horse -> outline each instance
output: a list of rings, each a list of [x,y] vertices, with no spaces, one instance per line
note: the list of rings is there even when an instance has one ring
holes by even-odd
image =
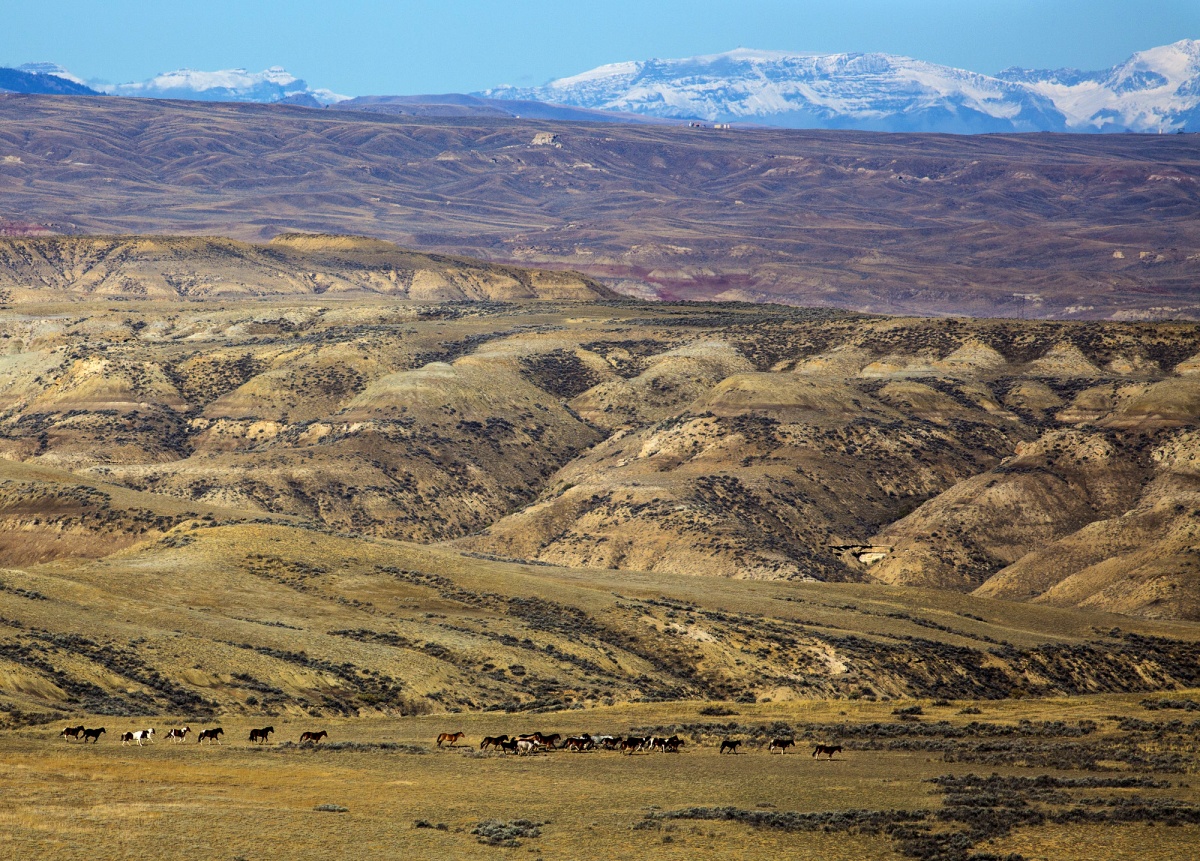
[[[185,741],[187,734],[191,731],[189,726],[185,726],[181,728],[173,728],[168,731],[166,735],[166,738],[177,743]]]
[[[508,741],[509,738],[507,734],[504,734],[499,736],[485,736],[481,742],[479,749],[484,750],[488,747],[498,747],[504,742]]]
[[[307,731],[301,734],[300,743],[311,742],[315,744],[319,743],[322,739],[327,738],[328,734],[327,731],[322,730],[317,732]]]
[[[596,745],[593,739],[588,735],[585,734],[580,736],[568,737],[563,744],[564,749],[577,752],[595,749]]]
[[[274,726],[268,726],[261,729],[251,729],[249,736],[249,741],[253,743],[267,743],[269,740],[269,735],[274,732]]]
[[[61,732],[61,737],[66,738],[73,738],[78,741],[81,735],[85,732],[85,727],[82,725],[74,727],[67,727]]]
[[[795,743],[794,739],[773,739],[768,746],[768,753],[775,750],[779,750],[781,754],[785,754],[788,747],[793,747]]]
[[[500,742],[499,745],[503,753],[518,753],[518,745],[519,743],[517,739],[510,739]]]
[[[202,730],[198,735],[198,744],[206,740],[213,741],[220,744],[220,736],[223,735],[223,730],[220,726],[216,728]]]
[[[140,747],[144,741],[152,742],[155,731],[152,727],[146,730],[128,731],[122,734],[122,744],[124,745],[131,741],[135,742]]]
[[[836,753],[842,753],[844,748],[840,745],[835,745],[815,744],[811,757],[815,758],[819,755],[827,755],[831,761]]]
[[[685,742],[675,734],[672,737],[662,740],[661,749],[664,753],[678,753]]]
[[[619,737],[608,735],[595,738],[595,743],[606,750],[614,750],[618,748],[621,742]]]
[[[620,743],[620,749],[622,753],[626,753],[630,755],[644,748],[649,741],[648,737],[640,737],[630,736]]]
[[[465,733],[460,731],[461,732],[449,733],[440,733],[436,740],[437,747],[441,748],[444,742],[448,743],[450,747],[454,747],[458,741],[465,737]]]
[[[105,727],[100,728],[90,729],[85,729],[83,732],[83,743],[87,743],[89,739],[94,743],[98,743],[98,737],[106,732]]]
[[[719,751],[719,754],[724,754],[727,750],[731,753],[736,755],[737,749],[741,744],[741,740],[724,739],[721,743]]]
[[[536,739],[532,738],[521,738],[516,741],[517,753],[520,756],[529,755],[544,745]]]

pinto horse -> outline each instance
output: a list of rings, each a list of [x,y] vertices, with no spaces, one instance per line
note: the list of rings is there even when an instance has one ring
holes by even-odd
[[[198,744],[208,740],[220,744],[220,736],[223,735],[223,729],[220,727],[202,730],[198,735]]]
[[[152,742],[155,731],[152,727],[146,730],[130,731],[122,734],[122,744],[124,745],[131,741],[135,742],[140,747],[144,741]]]
[[[833,760],[834,754],[843,752],[843,747],[840,745],[835,745],[816,744],[811,755],[815,758],[821,755],[827,755],[830,760]]]
[[[636,752],[645,748],[649,741],[649,737],[640,737],[630,736],[620,743],[620,752],[632,755]]]
[[[461,732],[449,733],[444,732],[438,735],[436,743],[437,747],[441,748],[444,742],[449,744],[450,747],[454,747],[458,741],[465,737],[465,733],[460,731]]]
[[[78,741],[81,735],[85,732],[85,727],[82,725],[74,727],[67,727],[61,732],[61,737],[66,738],[73,738]]]
[[[105,733],[106,731],[104,727],[92,729],[85,729],[83,732],[83,743],[87,743],[89,739],[94,743],[98,743],[98,739],[100,735]]]
[[[741,740],[724,739],[721,743],[719,751],[719,754],[723,754],[727,751],[736,755],[737,749],[741,744]]]
[[[173,728],[168,731],[166,735],[167,739],[177,743],[185,741],[187,734],[192,731],[188,725],[181,728]]]
[[[269,735],[274,732],[274,726],[268,726],[261,729],[251,729],[249,736],[249,741],[253,743],[267,743],[269,740]]]
[[[311,742],[315,744],[328,737],[327,731],[322,730],[317,732],[307,731],[301,734],[300,743]]]
[[[768,746],[768,753],[777,750],[779,750],[781,754],[785,754],[788,747],[794,747],[795,743],[794,739],[773,739]]]

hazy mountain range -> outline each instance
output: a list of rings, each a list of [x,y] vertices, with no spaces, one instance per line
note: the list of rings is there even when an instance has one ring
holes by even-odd
[[[678,59],[632,61],[606,65],[537,87],[500,86],[472,95],[350,97],[312,86],[278,66],[257,73],[239,69],[209,72],[186,69],[163,73],[145,81],[114,84],[86,81],[54,63],[35,63],[0,71],[0,91],[300,104],[430,115],[534,115],[538,105],[560,105],[565,119],[621,119],[630,117],[750,123],[802,128],[851,128],[886,131],[983,132],[1160,132],[1200,130],[1200,40],[1184,40],[1137,53],[1124,62],[1100,71],[1007,69],[992,76],[900,56],[878,53],[812,54],[741,49],[719,54]]]

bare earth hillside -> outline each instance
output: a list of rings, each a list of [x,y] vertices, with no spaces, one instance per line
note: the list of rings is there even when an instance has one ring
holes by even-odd
[[[464,258],[416,254],[382,241],[363,237],[281,233],[269,243],[254,245],[225,239],[169,237],[72,237],[0,240],[0,294],[7,303],[48,302],[64,299],[190,299],[317,295],[376,294],[425,301],[548,299],[589,299],[613,297],[611,290],[574,273],[492,265]]]
[[[18,308],[0,314],[0,454],[11,463],[0,503],[0,531],[9,565],[104,554],[165,533],[186,518],[232,512],[343,533],[422,542],[447,541],[463,552],[563,566],[754,579],[904,584],[1164,618],[1196,618],[1197,419],[1200,414],[1200,331],[1195,324],[1088,324],[883,318],[746,305],[682,306],[619,302],[429,304],[387,297],[347,300],[303,294],[263,301],[76,301]]]
[[[475,118],[422,118],[284,106],[0,95],[0,230],[24,235],[39,232],[218,234],[255,242],[291,231],[368,235],[429,251],[578,269],[637,295],[674,299],[772,301],[874,312],[1107,319],[1163,319],[1200,316],[1194,285],[1200,263],[1200,164],[1194,135],[889,135],[855,132],[733,129]],[[153,290],[205,290],[212,271],[204,267]],[[312,274],[280,288],[314,290],[321,285]],[[373,279],[372,289],[394,290],[394,285]]]

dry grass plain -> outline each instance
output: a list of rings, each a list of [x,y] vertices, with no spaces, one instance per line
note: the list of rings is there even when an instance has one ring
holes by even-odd
[[[646,818],[695,807],[729,807],[763,814],[943,810],[944,796],[930,780],[943,775],[988,774],[1019,778],[1130,778],[1153,782],[1154,787],[1074,789],[1068,808],[1093,811],[1104,806],[1095,799],[1174,803],[1176,812],[1148,822],[1018,824],[1010,833],[979,842],[972,851],[1053,861],[1186,858],[1200,837],[1200,788],[1192,786],[1197,766],[1194,728],[1189,743],[1177,744],[1185,765],[1171,773],[1109,765],[1087,771],[946,762],[938,752],[851,748],[832,761],[813,760],[802,741],[797,752],[773,756],[759,747],[735,756],[717,754],[716,737],[694,730],[680,755],[556,752],[524,757],[477,753],[482,735],[535,729],[627,733],[632,727],[702,724],[701,703],[661,703],[537,715],[435,715],[398,719],[276,718],[273,744],[254,748],[245,741],[247,729],[264,721],[227,720],[228,743],[220,746],[160,742],[140,748],[120,746],[112,733],[95,747],[62,740],[55,725],[0,734],[0,773],[6,790],[0,804],[0,856],[17,859],[109,859],[163,856],[197,858],[470,858],[538,855],[549,858],[786,858],[844,860],[911,857],[962,858],[964,854],[925,855],[871,829],[790,831],[731,820]],[[965,701],[938,707],[924,700],[925,722],[963,728],[972,720],[1012,727],[1026,721],[1098,722],[1097,739],[1121,736],[1115,716],[1153,716],[1134,697],[1111,696],[977,704],[983,715],[960,715]],[[813,702],[739,705],[731,719],[744,726],[770,726],[782,720],[795,728],[896,722],[891,704]],[[519,847],[487,847],[472,832],[482,820],[542,822],[540,836],[518,837]],[[291,745],[303,728],[327,727],[333,747],[302,749]],[[432,742],[439,731],[453,729],[468,733],[462,748],[437,750]],[[174,722],[169,718],[123,720],[95,717],[111,729]],[[956,830],[958,823],[928,820],[934,832]],[[341,813],[315,810],[326,803],[347,808]],[[1032,794],[1028,806],[1054,810]]]

